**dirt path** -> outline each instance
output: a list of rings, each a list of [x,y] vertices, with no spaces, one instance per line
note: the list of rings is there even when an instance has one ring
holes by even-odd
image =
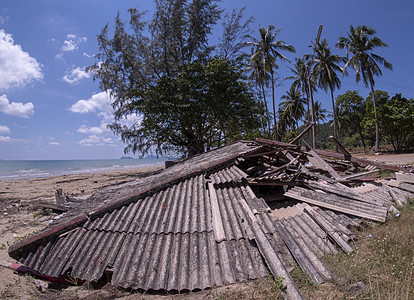
[[[353,155],[360,158],[365,158],[369,160],[377,160],[381,162],[384,162],[388,164],[401,165],[414,165],[414,153],[410,153],[406,154],[390,154],[370,155]]]

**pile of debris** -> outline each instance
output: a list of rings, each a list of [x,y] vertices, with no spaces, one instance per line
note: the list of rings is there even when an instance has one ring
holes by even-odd
[[[350,242],[355,236],[350,227],[359,225],[363,219],[378,222],[385,222],[388,216],[400,214],[396,207],[404,204],[409,197],[414,198],[414,175],[408,167],[393,166],[353,157],[340,146],[341,154],[258,138],[255,142],[241,141],[182,161],[154,175],[131,182],[98,190],[81,204],[75,206],[56,222],[36,234],[9,247],[9,255],[41,274],[54,277],[70,276],[77,279],[93,282],[107,282],[116,287],[158,291],[194,291],[263,277],[272,274],[277,279],[282,279],[287,299],[302,299],[301,294],[289,274],[298,264],[312,282],[319,284],[332,279],[334,275],[321,259],[326,254],[340,251],[353,252]],[[396,172],[394,178],[380,178],[379,173],[383,168]]]

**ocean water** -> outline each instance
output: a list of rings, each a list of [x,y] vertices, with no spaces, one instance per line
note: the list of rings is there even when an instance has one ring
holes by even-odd
[[[141,159],[120,159],[98,160],[0,160],[0,180],[10,180],[25,179],[43,177],[50,177],[64,175],[99,172],[108,171],[112,171],[154,166],[163,165],[168,158],[160,158],[148,157]]]

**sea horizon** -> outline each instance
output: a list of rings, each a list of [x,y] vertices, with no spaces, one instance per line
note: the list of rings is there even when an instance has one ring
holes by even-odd
[[[123,170],[148,167],[163,165],[170,158],[162,157],[158,158],[154,157],[145,157],[147,158],[127,159],[75,159],[53,160],[0,160],[0,181],[11,180],[29,179],[67,175]]]

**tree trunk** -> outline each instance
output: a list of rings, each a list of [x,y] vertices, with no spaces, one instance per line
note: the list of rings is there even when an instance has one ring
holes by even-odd
[[[270,120],[269,116],[269,112],[266,99],[265,93],[264,84],[262,84],[262,90],[263,96],[266,112],[266,117],[268,128],[268,138],[270,138],[271,134]]]
[[[314,107],[313,94],[311,83],[308,75],[308,82],[310,98],[311,102],[312,118],[312,122],[315,123],[316,123],[315,111]],[[312,128],[312,145],[313,149],[316,149],[316,129],[314,125]]]
[[[272,87],[272,91],[273,109],[274,127],[274,138],[277,142],[278,138],[277,126],[276,115],[275,96],[274,79],[273,71],[271,68],[271,73]]]
[[[332,87],[330,86],[331,95],[332,103],[333,114],[334,130],[334,137],[337,141],[337,121],[335,107],[335,102],[334,98],[333,91]],[[336,152],[338,152],[338,147],[335,145]]]
[[[361,129],[359,126],[358,131],[358,132],[360,136],[364,149],[365,152],[366,147],[365,140]]]
[[[370,83],[371,87],[373,104],[374,110],[375,123],[376,131],[376,138],[374,151],[377,152],[379,151],[379,129],[377,112],[376,107],[376,103],[374,87],[374,83],[372,78],[370,78]]]

